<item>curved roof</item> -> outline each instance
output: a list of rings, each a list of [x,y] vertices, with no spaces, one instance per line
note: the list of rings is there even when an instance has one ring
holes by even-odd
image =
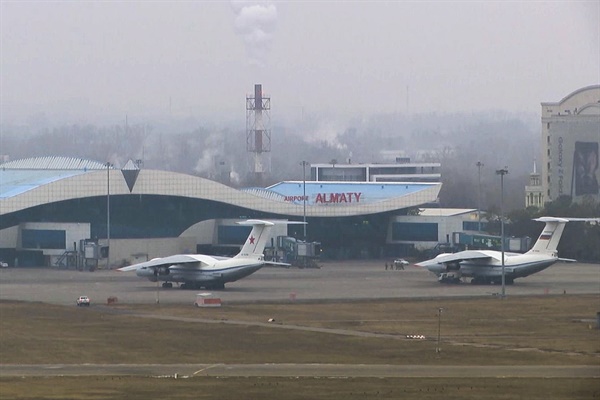
[[[558,102],[542,102],[541,104],[545,106],[554,105],[559,105],[563,104],[572,98],[573,98],[585,92],[590,91],[596,90],[600,89],[600,85],[590,85],[576,90],[566,96]]]
[[[22,159],[7,162],[0,164],[0,168],[5,169],[19,169],[42,170],[89,170],[106,169],[107,167],[106,163],[79,158],[56,156],[47,156],[45,157],[38,157]]]
[[[113,169],[107,170],[104,164],[96,162],[97,169],[29,169],[25,166],[44,164],[32,158],[28,163],[15,161],[11,168],[0,168],[0,216],[40,205],[67,200],[110,195],[148,195],[171,196],[214,201],[264,212],[286,215],[303,216],[305,203],[297,198],[303,195],[305,188],[297,182],[284,182],[267,189],[255,189],[250,191],[238,190],[210,180],[186,174],[155,170],[140,170],[133,185],[129,186],[125,179],[124,170]],[[306,188],[311,200],[307,201],[306,216],[314,217],[352,216],[379,213],[417,206],[436,200],[441,187],[441,183],[405,184],[336,183],[308,182]],[[76,165],[75,158],[72,163],[65,159],[61,166]],[[46,165],[60,165],[49,161]],[[95,165],[83,163],[78,165]]]
[[[600,85],[590,85],[576,90],[563,98],[559,103],[561,104],[566,102],[567,100],[580,94],[587,91],[600,89]]]

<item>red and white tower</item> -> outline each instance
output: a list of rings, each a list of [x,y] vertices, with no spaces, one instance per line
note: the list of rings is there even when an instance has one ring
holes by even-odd
[[[246,129],[247,151],[251,153],[251,171],[254,176],[255,184],[260,185],[264,184],[264,178],[266,173],[270,172],[271,133],[270,124],[270,105],[271,101],[270,97],[263,96],[261,84],[255,84],[254,91],[254,96],[246,95]]]

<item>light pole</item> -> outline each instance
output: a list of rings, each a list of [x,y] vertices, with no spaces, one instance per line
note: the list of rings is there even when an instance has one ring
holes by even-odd
[[[496,170],[496,174],[501,176],[501,208],[500,212],[501,228],[501,241],[502,263],[502,292],[501,297],[504,298],[505,296],[505,251],[504,228],[504,216],[503,218],[504,210],[504,175],[508,174],[508,167],[505,166],[504,169]]]
[[[303,224],[303,229],[304,242],[306,243],[307,239],[306,220],[306,179],[305,172],[306,166],[310,164],[308,162],[303,160],[300,164],[303,168]]]
[[[438,330],[437,341],[436,352],[438,355],[441,351],[440,343],[441,333],[441,316],[443,309],[444,308],[438,308]]]
[[[105,164],[107,168],[107,257],[106,268],[110,270],[110,169],[112,165],[109,161]]]
[[[478,168],[478,231],[481,232],[481,167],[485,166],[484,165],[481,161],[479,161],[475,164]]]

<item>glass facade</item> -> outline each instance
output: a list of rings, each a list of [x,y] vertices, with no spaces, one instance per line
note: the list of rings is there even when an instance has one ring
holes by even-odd
[[[463,230],[466,231],[479,231],[479,222],[477,221],[463,221],[462,226],[463,224]],[[483,231],[487,230],[487,222],[482,221],[481,224],[481,230]]]
[[[252,228],[251,226],[218,226],[218,244],[223,245],[243,245],[248,237]]]
[[[25,249],[64,249],[66,246],[66,232],[63,230],[53,230],[31,229],[23,229],[21,234],[22,242],[22,247]]]
[[[397,222],[392,224],[392,241],[425,241],[438,242],[438,223],[411,223]]]

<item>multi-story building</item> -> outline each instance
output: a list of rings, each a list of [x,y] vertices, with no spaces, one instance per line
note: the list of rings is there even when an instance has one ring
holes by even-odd
[[[558,102],[542,102],[542,140],[541,144],[542,154],[542,186],[543,202],[552,201],[563,195],[571,196],[575,202],[585,199],[590,199],[594,201],[600,201],[599,181],[600,113],[600,85],[593,85],[576,90]]]
[[[396,163],[390,163],[380,164],[376,163],[362,164],[311,164],[311,180],[318,182],[328,181],[347,182],[441,182],[441,163],[413,163],[407,158],[398,159]]]

